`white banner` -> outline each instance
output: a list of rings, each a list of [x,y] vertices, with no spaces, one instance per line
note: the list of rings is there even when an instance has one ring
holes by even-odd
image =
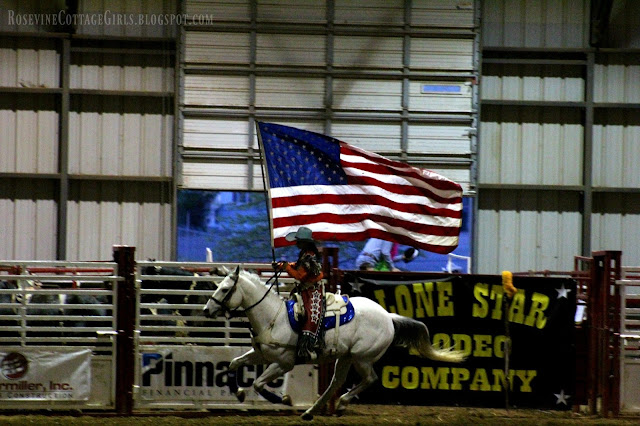
[[[91,349],[72,349],[68,350],[35,348],[12,347],[0,347],[0,400],[89,400],[91,385]]]
[[[193,400],[237,403],[237,399],[230,391],[229,382],[230,378],[227,372],[230,361],[235,357],[244,354],[251,347],[186,347],[175,346],[171,347],[156,347],[151,350],[145,348],[141,355],[140,397],[147,401],[176,401]],[[257,377],[261,375],[266,366],[257,365],[255,366],[246,366],[238,370],[233,383],[242,388],[250,388]],[[286,376],[275,380],[267,386],[272,390],[281,393],[285,390]],[[247,401],[264,401],[256,392],[250,389],[247,395]]]

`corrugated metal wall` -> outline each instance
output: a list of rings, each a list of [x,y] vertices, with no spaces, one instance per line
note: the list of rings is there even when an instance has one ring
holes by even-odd
[[[23,179],[14,179],[9,182],[5,181],[0,186],[0,211],[2,235],[2,244],[0,244],[0,259],[54,259],[56,254],[56,221],[57,201],[55,183],[47,180]]]
[[[0,29],[0,198],[3,220],[2,235],[14,237],[3,240],[0,259],[48,259],[91,260],[111,258],[111,246],[115,244],[136,245],[139,257],[170,258],[172,251],[171,219],[173,166],[175,27],[153,22],[161,13],[176,13],[176,2],[171,0],[137,2],[80,0],[78,4],[78,19],[70,26],[48,23],[30,25],[26,17],[31,13],[43,20],[50,14],[57,15],[64,2],[4,1]],[[141,15],[150,22],[136,22]]]
[[[594,249],[603,249],[622,250],[623,265],[637,266],[640,262],[640,224],[640,198],[637,193],[610,193],[605,192],[594,195],[593,232]]]
[[[633,0],[613,1],[609,30],[597,51],[591,47],[589,1],[484,0],[480,3],[459,0],[305,0],[199,0],[150,0],[143,2],[80,0],[77,13],[121,16],[184,12],[194,19],[182,29],[145,22],[132,25],[112,21],[67,27],[8,22],[6,13],[57,13],[57,2],[5,0],[0,31],[0,206],[5,238],[0,257],[12,259],[108,259],[112,244],[136,244],[139,257],[171,258],[174,237],[171,231],[174,187],[261,190],[262,182],[254,123],[258,118],[329,134],[384,155],[436,170],[464,184],[468,194],[479,188],[474,260],[478,272],[494,273],[504,269],[571,269],[573,256],[601,249],[621,249],[625,264],[640,264],[636,235],[640,216],[640,177],[635,166],[640,156],[640,96],[639,23]],[[180,112],[174,127],[174,82],[179,81]],[[482,77],[476,86],[478,51],[482,51]],[[481,4],[482,47],[476,37]],[[476,101],[478,86],[482,92],[479,124]],[[177,170],[173,152],[181,152]]]
[[[558,191],[534,191],[515,189],[508,190],[481,192],[478,222],[480,226],[477,257],[482,263],[478,268],[480,272],[496,273],[495,266],[506,266],[506,270],[520,271],[541,270],[541,264],[547,270],[571,270],[567,265],[567,259],[572,263],[576,248],[580,247],[581,217],[579,210],[580,199],[577,193],[565,193]]]
[[[493,184],[560,185],[569,186],[581,184],[583,175],[582,160],[583,137],[582,112],[577,109],[563,109],[563,119],[560,123],[557,119],[558,112],[548,108],[527,108],[515,106],[496,106],[485,111],[482,116],[481,144],[479,166],[483,183]]]
[[[583,48],[588,47],[589,35],[587,28],[590,17],[589,0],[553,0],[549,1],[531,0],[482,0],[483,27],[482,36],[484,46],[524,48]]]
[[[156,256],[170,256],[164,252],[169,250],[172,241],[170,221],[171,213],[170,195],[162,192],[169,190],[162,186],[145,182],[79,181],[72,184],[70,190],[68,218],[70,224],[67,231],[68,257],[72,259],[110,259],[113,243],[136,246],[136,257],[140,259],[156,258]]]
[[[634,165],[640,158],[640,123],[638,119],[640,71],[637,53],[632,44],[622,45],[619,40],[628,40],[629,27],[640,28],[640,23],[627,18],[619,28],[613,24],[625,8],[627,13],[635,12],[636,6],[623,1],[614,6],[608,37],[596,52],[590,45],[590,2],[567,0],[544,2],[528,0],[487,0],[482,3],[483,63],[481,85],[481,120],[479,140],[479,198],[477,218],[477,272],[495,273],[504,270],[571,270],[574,255],[590,255],[592,250],[622,250],[625,264],[639,264],[636,231],[629,231],[640,218],[640,178]]]
[[[187,1],[184,10],[195,22],[183,29],[181,50],[181,69],[184,79],[181,137],[182,156],[180,186],[186,188],[244,190],[262,190],[262,179],[254,127],[255,120],[273,121],[327,134],[381,154],[440,172],[462,183],[468,193],[473,193],[475,183],[472,176],[476,111],[474,107],[477,69],[475,58],[476,39],[474,2],[453,0],[382,0],[363,2],[350,0],[266,1],[246,0],[232,3],[214,0]],[[210,22],[197,22],[200,16],[208,16]]]

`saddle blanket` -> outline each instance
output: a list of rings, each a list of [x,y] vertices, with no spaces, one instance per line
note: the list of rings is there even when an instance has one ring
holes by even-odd
[[[340,320],[339,325],[341,326],[353,320],[355,315],[355,311],[353,306],[346,296],[341,296],[346,304],[346,312],[340,315]],[[299,333],[301,330],[302,324],[295,319],[294,309],[295,301],[289,299],[286,303],[289,321],[293,330]],[[332,311],[328,310],[323,321],[322,327],[326,330],[335,328],[336,324],[336,315],[332,315]]]

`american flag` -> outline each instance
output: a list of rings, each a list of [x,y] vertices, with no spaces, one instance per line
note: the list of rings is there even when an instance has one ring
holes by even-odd
[[[303,226],[310,228],[317,241],[357,241],[369,238],[378,238],[438,253],[449,253],[457,247],[462,218],[462,189],[459,184],[431,171],[410,166],[361,149],[325,135],[277,124],[257,122],[258,134],[266,165],[267,188],[271,205],[271,234],[273,248],[294,244],[285,240],[285,236]]]

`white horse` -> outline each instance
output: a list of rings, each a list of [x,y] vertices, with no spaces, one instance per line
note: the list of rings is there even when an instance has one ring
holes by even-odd
[[[459,362],[465,360],[462,351],[435,348],[431,343],[427,328],[422,322],[388,312],[372,300],[362,297],[354,297],[350,299],[355,311],[354,320],[326,331],[325,338],[326,346],[316,359],[308,363],[320,363],[336,360],[334,375],[328,388],[302,416],[303,420],[311,420],[345,381],[352,364],[363,381],[339,398],[336,408],[336,413],[341,414],[352,399],[378,379],[372,366],[391,345],[407,347],[420,356],[440,361]],[[211,318],[242,308],[250,322],[254,337],[252,350],[232,360],[228,370],[233,371],[247,364],[269,364],[261,376],[256,379],[253,385],[256,391],[271,402],[290,404],[290,397],[281,398],[265,388],[266,384],[292,370],[296,362],[296,344],[298,336],[290,325],[284,300],[262,283],[257,275],[238,269],[225,277],[204,307],[204,315]]]

